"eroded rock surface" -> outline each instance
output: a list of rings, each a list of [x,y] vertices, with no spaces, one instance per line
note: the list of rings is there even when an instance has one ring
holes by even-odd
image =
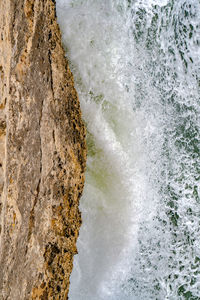
[[[0,0],[0,191],[1,195],[0,204],[0,299],[67,299],[69,284],[69,278],[72,268],[73,256],[77,253],[76,242],[81,221],[80,213],[78,208],[79,200],[83,190],[86,155],[85,130],[81,117],[79,102],[74,86],[73,79],[61,43],[61,35],[56,21],[55,6],[55,0]]]

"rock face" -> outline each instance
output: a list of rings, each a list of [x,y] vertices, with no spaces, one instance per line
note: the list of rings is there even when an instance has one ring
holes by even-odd
[[[73,255],[77,253],[76,242],[81,221],[80,213],[78,208],[79,200],[83,190],[86,155],[85,134],[85,128],[82,121],[78,97],[74,87],[73,78],[69,68],[61,42],[61,35],[56,21],[55,0],[0,0],[0,153],[0,291],[0,299],[68,299],[69,277],[72,269]]]

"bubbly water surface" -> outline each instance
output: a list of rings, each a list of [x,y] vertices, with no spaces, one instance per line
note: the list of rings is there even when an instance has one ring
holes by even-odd
[[[88,158],[85,190],[80,205],[83,221],[78,242],[79,254],[75,257],[69,296],[69,300],[153,300],[200,299],[200,159],[200,76],[200,0],[57,0],[57,12],[68,59],[69,58],[81,104],[84,119],[87,125]]]

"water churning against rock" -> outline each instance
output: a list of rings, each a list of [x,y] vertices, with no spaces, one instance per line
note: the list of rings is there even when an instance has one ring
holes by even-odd
[[[152,300],[200,299],[200,171],[200,25],[200,0],[57,0],[57,11],[67,55],[74,75],[76,88],[79,95],[84,119],[87,125],[88,158],[85,190],[80,205],[83,221],[78,242],[79,254],[75,257],[69,297],[70,300]]]

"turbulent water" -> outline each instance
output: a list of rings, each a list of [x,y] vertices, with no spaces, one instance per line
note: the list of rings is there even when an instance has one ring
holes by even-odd
[[[81,104],[83,115],[87,128],[88,158],[85,191],[80,205],[83,221],[78,242],[79,254],[75,257],[69,296],[69,300],[153,300],[200,299],[200,151],[200,0],[57,0],[57,11],[67,55],[69,58]]]

